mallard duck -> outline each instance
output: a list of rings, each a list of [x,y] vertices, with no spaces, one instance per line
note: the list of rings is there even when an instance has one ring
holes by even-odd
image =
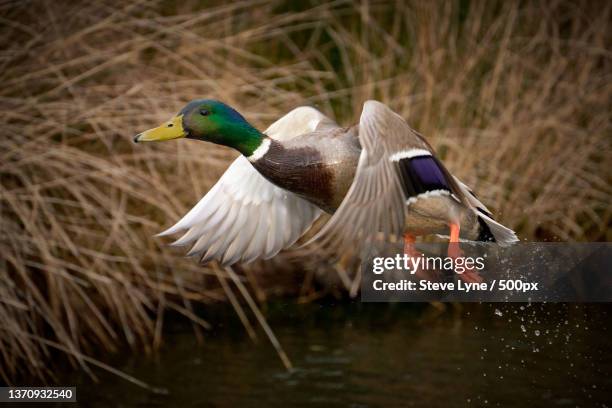
[[[261,133],[231,106],[215,100],[204,99],[191,101],[173,118],[159,126],[136,135],[134,142],[158,141],[185,138],[215,143],[233,148],[241,154],[203,198],[177,223],[159,235],[163,236],[186,231],[173,245],[193,245],[188,255],[198,255],[204,263],[215,259],[222,264],[247,263],[258,258],[270,258],[297,241],[324,211],[332,216],[312,240],[343,248],[357,248],[383,236],[404,237],[405,253],[411,253],[415,237],[430,234],[447,235],[453,244],[463,240],[496,242],[504,246],[518,240],[515,232],[493,220],[491,213],[476,197],[468,187],[451,174],[436,156],[434,150],[424,138],[388,107],[377,101],[365,101],[358,125],[342,127],[313,107],[297,107]],[[449,255],[458,256],[457,245],[449,246]]]

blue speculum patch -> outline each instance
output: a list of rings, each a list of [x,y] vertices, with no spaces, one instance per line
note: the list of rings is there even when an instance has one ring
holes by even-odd
[[[450,186],[439,164],[435,158],[431,156],[419,156],[415,157],[401,159],[398,163],[403,180],[404,190],[406,194],[407,198],[413,197],[426,192],[437,190],[443,190],[450,191]]]

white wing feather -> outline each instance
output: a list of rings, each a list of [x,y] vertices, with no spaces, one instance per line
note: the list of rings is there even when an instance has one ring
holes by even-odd
[[[244,156],[239,156],[229,167],[219,180],[199,202],[179,221],[175,225],[158,235],[163,236],[186,230],[185,234],[171,245],[193,245],[187,255],[200,256],[203,263],[215,259],[226,266],[237,262],[247,263],[259,258],[267,259],[274,256],[281,250],[294,244],[311,226],[321,213],[319,208],[294,194],[274,185],[260,175]],[[337,127],[337,124],[317,110],[309,107],[299,107],[290,112],[269,127],[264,133],[277,140],[286,140],[321,128]]]

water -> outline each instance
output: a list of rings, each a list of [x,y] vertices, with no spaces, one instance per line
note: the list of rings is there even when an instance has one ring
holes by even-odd
[[[78,385],[78,400],[90,406],[130,406],[157,405],[213,407],[255,407],[316,406],[339,407],[411,406],[418,407],[510,406],[575,407],[609,406],[612,399],[611,317],[607,306],[543,305],[468,305],[461,310],[448,306],[443,312],[432,306],[408,304],[331,304],[302,306],[278,303],[270,306],[267,312],[268,320],[296,368],[291,374],[284,369],[278,357],[261,332],[258,344],[251,342],[231,310],[216,308],[208,318],[221,323],[198,344],[189,326],[178,324],[166,335],[163,349],[155,356],[128,353],[118,356],[113,363],[118,368],[154,386],[167,388],[168,395],[153,394],[112,375],[99,372],[100,382],[96,385],[81,374],[67,380]]]

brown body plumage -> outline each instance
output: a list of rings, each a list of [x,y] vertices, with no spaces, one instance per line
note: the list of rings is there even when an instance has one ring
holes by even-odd
[[[309,201],[330,214],[334,214],[344,199],[353,181],[362,149],[359,140],[358,125],[347,128],[336,128],[308,133],[282,143],[272,139],[268,152],[259,159],[252,163],[256,170],[272,183],[284,189],[292,192]],[[414,235],[442,234],[447,236],[449,221],[457,219],[461,224],[461,237],[468,240],[477,240],[481,234],[481,226],[475,213],[450,196],[427,196],[412,201],[408,206],[405,218],[405,230]],[[444,172],[451,181],[459,197],[463,198],[464,192],[460,190],[450,173],[444,168]],[[427,146],[434,155],[433,148],[418,134],[420,146]]]

